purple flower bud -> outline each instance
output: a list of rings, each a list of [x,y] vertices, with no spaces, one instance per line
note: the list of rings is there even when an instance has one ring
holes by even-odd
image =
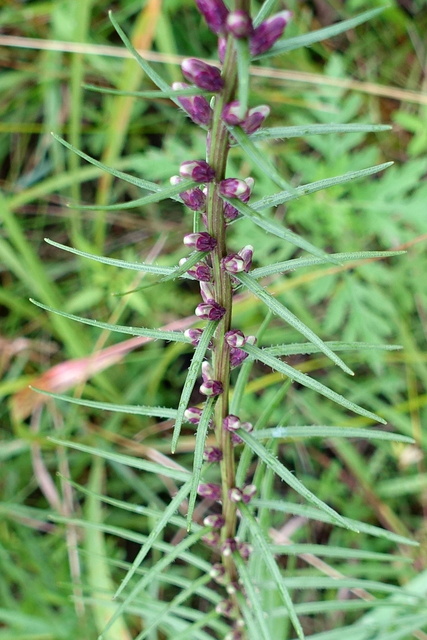
[[[224,526],[225,522],[225,517],[219,514],[212,514],[203,519],[203,524],[206,526],[211,526],[215,529],[220,529]]]
[[[219,37],[218,40],[218,57],[221,63],[223,63],[225,58],[226,53],[227,39],[223,37]]]
[[[202,414],[202,410],[196,407],[189,407],[189,408],[185,410],[184,415],[187,421],[193,424],[198,424],[200,420],[200,418]]]
[[[237,592],[241,590],[241,588],[238,582],[237,581],[233,581],[226,585],[225,590],[226,588],[226,592],[230,595],[234,595]]]
[[[261,105],[249,110],[247,116],[244,121],[241,125],[242,129],[248,134],[252,134],[260,128],[270,113],[270,108],[266,105]]]
[[[220,381],[212,380],[207,380],[202,383],[199,389],[200,393],[209,397],[217,396],[223,393],[223,386]]]
[[[198,87],[207,91],[218,92],[222,89],[224,83],[219,69],[200,60],[195,58],[187,58],[182,61],[181,67],[183,74],[187,79]]]
[[[240,104],[237,100],[227,104],[224,108],[222,112],[222,118],[225,123],[232,126],[238,125],[245,120],[246,114],[244,114],[242,118]]]
[[[202,541],[209,546],[214,548],[219,546],[220,540],[220,536],[219,532],[215,531],[211,531],[202,537]]]
[[[210,282],[212,279],[212,271],[210,267],[204,263],[198,263],[193,269],[189,269],[187,273],[197,280],[203,282]]]
[[[215,171],[203,160],[197,160],[193,161],[186,161],[180,164],[180,175],[185,178],[190,178],[196,182],[203,183],[207,183],[212,182],[215,178]]]
[[[205,232],[200,232],[198,233],[193,233],[185,235],[183,241],[184,245],[191,248],[194,248],[198,251],[210,251],[214,249],[217,244],[216,239],[212,237],[209,233]]]
[[[223,600],[216,605],[215,610],[218,614],[230,618],[234,618],[238,613],[238,609],[231,600]]]
[[[217,501],[221,499],[222,491],[221,486],[213,483],[205,483],[203,484],[199,484],[197,491],[201,497]]]
[[[250,335],[246,337],[246,343],[250,345],[255,345],[257,341],[257,338],[254,336],[252,335]]]
[[[242,202],[247,203],[250,198],[252,190],[253,190],[254,183],[254,179],[252,177],[248,177],[244,179],[249,189],[249,193],[246,195],[239,196],[239,198]]]
[[[228,492],[228,496],[231,502],[236,503],[242,501],[242,493],[240,489],[236,487],[232,487]]]
[[[225,333],[225,340],[227,344],[231,347],[242,347],[246,343],[246,339],[242,331],[238,330],[231,330]]]
[[[232,35],[237,38],[244,38],[249,36],[253,33],[253,28],[252,21],[248,13],[242,10],[236,10],[228,14],[226,21],[226,31]]]
[[[244,263],[244,267],[243,269],[246,273],[247,272],[251,269],[252,265],[253,251],[253,246],[249,245],[247,245],[241,249],[238,253],[237,255],[241,257]]]
[[[225,202],[224,204],[223,211],[224,216],[227,221],[232,221],[236,219],[238,217],[239,213],[237,209],[229,203]]]
[[[190,339],[191,343],[193,346],[197,346],[201,337],[203,333],[203,329],[197,328],[191,328],[184,331],[184,335],[188,338]]]
[[[226,431],[230,431],[231,432],[235,431],[241,427],[241,423],[239,418],[233,414],[229,414],[223,421],[223,427]]]
[[[202,298],[204,302],[209,303],[214,302],[214,287],[212,283],[208,283],[204,281],[202,281],[199,286],[200,286],[200,291]]]
[[[208,381],[213,379],[213,371],[212,367],[210,363],[206,361],[204,361],[201,368],[202,370],[202,377],[204,382]]]
[[[210,302],[202,303],[197,306],[195,310],[195,314],[199,317],[203,319],[214,321],[219,320],[225,315],[226,311],[223,307],[213,300]]]
[[[286,26],[290,20],[292,15],[290,11],[283,11],[272,16],[263,22],[257,27],[254,30],[250,40],[250,51],[253,56],[257,56],[269,50],[273,45],[282,35]]]
[[[207,447],[204,452],[203,457],[205,461],[211,463],[220,462],[223,458],[223,454],[221,450],[217,447],[211,446],[212,447]]]
[[[256,494],[257,493],[257,489],[255,485],[254,484],[250,484],[245,486],[242,490],[242,501],[247,505]]]
[[[253,546],[247,543],[239,543],[238,545],[238,549],[239,553],[244,560],[248,560],[250,556],[253,551]]]
[[[206,197],[204,193],[197,187],[192,189],[179,193],[179,195],[187,207],[194,211],[204,211],[206,203]],[[184,179],[179,176],[172,176],[170,179],[170,183],[174,185],[178,184]]]
[[[226,556],[230,556],[233,552],[237,550],[238,546],[238,540],[235,538],[227,538],[221,546],[221,550],[223,555]]]
[[[233,274],[241,272],[245,270],[245,264],[244,259],[240,256],[235,253],[229,255],[225,257],[221,260],[221,267],[223,270]]]
[[[229,178],[221,181],[218,188],[220,195],[229,198],[244,198],[250,195],[250,190],[246,182],[242,180],[235,178]]]
[[[218,584],[225,584],[229,578],[224,565],[218,563],[213,564],[209,574]]]
[[[248,353],[247,353],[241,349],[237,348],[231,348],[230,351],[230,365],[233,369],[234,368],[238,366],[248,357]]]
[[[248,422],[242,422],[240,426],[242,429],[249,433],[253,431],[253,427],[252,423]],[[238,445],[242,443],[243,442],[241,438],[235,433],[232,433],[231,438],[232,442],[234,445]]]
[[[217,34],[223,32],[225,23],[228,14],[228,10],[222,0],[196,0],[196,4],[198,9],[205,19],[210,30]]]
[[[190,117],[196,124],[209,126],[212,118],[212,110],[208,102],[205,97],[196,95],[194,96],[184,96],[178,97],[178,101],[182,107]],[[189,84],[178,82],[174,82],[172,85],[172,89],[176,91],[183,89],[189,88]]]

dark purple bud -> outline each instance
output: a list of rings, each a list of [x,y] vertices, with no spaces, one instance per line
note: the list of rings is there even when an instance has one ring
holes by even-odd
[[[231,432],[235,431],[241,427],[241,423],[239,418],[233,414],[229,414],[223,421],[223,427],[226,431],[230,431]]]
[[[211,251],[216,247],[217,243],[216,239],[212,237],[209,233],[205,232],[201,232],[197,233],[193,233],[185,235],[183,241],[185,246],[196,249],[198,251]]]
[[[201,282],[200,283],[200,291],[202,298],[205,303],[210,303],[214,302],[214,294],[215,296],[214,288],[213,284],[203,281]]]
[[[238,545],[238,549],[239,553],[244,560],[248,560],[250,556],[253,551],[253,546],[247,543],[239,543]]]
[[[237,38],[244,38],[249,36],[253,33],[253,28],[252,21],[248,13],[242,10],[236,10],[228,14],[226,21],[226,31],[232,35]]]
[[[241,272],[245,270],[245,264],[244,259],[240,256],[235,253],[229,255],[225,257],[221,260],[221,268],[229,273],[233,274]]]
[[[282,35],[286,26],[290,20],[292,15],[290,11],[283,11],[270,17],[255,28],[250,39],[250,51],[253,56],[257,56],[269,50]]]
[[[229,178],[221,181],[219,184],[218,190],[221,195],[228,198],[244,198],[250,195],[250,189],[245,181],[235,178]]]
[[[202,410],[196,407],[189,407],[189,408],[185,410],[184,415],[187,421],[193,424],[198,424],[200,420],[200,418],[202,414]]]
[[[213,564],[209,574],[217,583],[222,585],[226,584],[229,579],[228,575],[223,564],[218,563]]]
[[[242,429],[249,433],[253,431],[253,427],[252,423],[248,422],[242,422],[240,426]],[[231,438],[233,444],[236,445],[240,444],[243,442],[241,438],[235,433],[232,433]]]
[[[193,269],[189,269],[187,273],[197,280],[203,282],[210,282],[212,279],[212,272],[211,268],[207,265],[203,263],[198,263]]]
[[[225,315],[226,311],[223,307],[213,300],[210,302],[202,303],[197,306],[195,310],[195,314],[200,318],[213,321],[219,320]]]
[[[247,505],[256,494],[257,493],[257,489],[255,485],[254,484],[250,484],[245,486],[242,490],[242,501]]]
[[[266,105],[260,105],[260,106],[250,109],[244,121],[241,125],[242,129],[248,134],[252,134],[260,128],[270,113],[270,108]]]
[[[223,454],[221,450],[217,447],[211,446],[212,447],[207,447],[204,452],[203,457],[206,462],[213,463],[220,462],[223,458]]]
[[[241,249],[238,253],[237,255],[242,258],[243,262],[244,262],[244,266],[243,271],[247,272],[251,269],[252,265],[253,251],[253,246],[249,245],[247,245]]]
[[[212,110],[208,102],[204,96],[182,96],[177,98],[181,106],[196,124],[209,126],[212,118]],[[189,85],[179,82],[174,82],[172,85],[172,89],[176,91],[183,89],[189,88]]]
[[[203,333],[203,329],[197,328],[192,328],[184,331],[184,335],[188,338],[190,339],[191,343],[193,346],[197,346],[201,337]]]
[[[246,114],[241,115],[241,107],[239,101],[233,101],[225,106],[222,112],[222,118],[225,123],[229,125],[234,126],[241,124],[246,118]]]
[[[211,526],[215,529],[220,529],[224,526],[225,522],[225,517],[220,514],[212,514],[203,519],[203,524],[206,526]]]
[[[199,484],[197,491],[201,497],[217,501],[221,499],[222,493],[221,486],[213,483],[205,483],[203,484]]]
[[[225,58],[226,53],[227,39],[223,37],[219,37],[218,40],[218,57],[221,63],[223,63]]]
[[[223,386],[221,382],[216,380],[208,380],[203,382],[199,389],[200,393],[209,397],[217,396],[223,393]]]
[[[228,492],[228,496],[231,502],[236,503],[242,501],[242,493],[240,489],[236,487],[232,487]]]
[[[223,32],[226,19],[228,14],[228,10],[222,0],[196,0],[196,4],[198,9],[205,19],[210,30],[217,34]]]
[[[201,368],[202,370],[202,377],[204,382],[208,381],[213,379],[213,371],[212,367],[210,363],[206,361],[204,361]]]
[[[195,58],[188,58],[183,60],[181,67],[183,74],[187,79],[198,87],[207,91],[218,92],[222,89],[224,83],[219,69],[200,60]]]
[[[215,531],[211,531],[205,535],[201,538],[204,543],[211,547],[218,547],[220,543],[220,536],[219,532]]]
[[[206,197],[204,193],[197,187],[192,189],[179,193],[179,195],[187,207],[194,211],[204,211],[206,203]],[[179,176],[172,176],[170,179],[170,183],[174,185],[178,184],[184,179]]]
[[[243,361],[248,357],[248,353],[240,349],[236,348],[231,348],[230,351],[230,365],[233,369],[234,368],[242,364]]]
[[[223,211],[224,216],[227,221],[232,221],[236,219],[238,217],[239,213],[237,209],[229,203],[225,202],[224,204]]]
[[[197,160],[193,161],[186,161],[180,164],[180,175],[185,178],[190,178],[196,182],[203,183],[207,183],[212,182],[215,178],[215,171],[208,164],[208,163],[202,160]]]
[[[225,556],[229,556],[235,551],[238,549],[238,540],[235,538],[227,538],[221,546],[221,550],[223,555]]]
[[[225,340],[227,344],[231,347],[242,347],[246,343],[246,339],[242,331],[238,330],[231,330],[225,333]]]

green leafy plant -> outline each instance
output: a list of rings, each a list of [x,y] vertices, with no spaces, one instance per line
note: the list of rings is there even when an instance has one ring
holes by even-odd
[[[411,438],[379,428],[349,426],[349,415],[356,414],[368,425],[387,421],[364,406],[339,378],[340,393],[285,359],[314,354],[333,363],[347,375],[354,373],[339,354],[397,349],[380,343],[388,334],[386,325],[378,326],[379,308],[387,303],[366,293],[366,288],[346,282],[332,301],[324,322],[331,333],[346,324],[345,341],[323,341],[310,326],[310,318],[301,318],[267,286],[276,275],[323,264],[338,271],[362,262],[398,256],[402,251],[369,251],[328,253],[274,217],[272,209],[295,202],[299,211],[301,197],[334,187],[338,189],[388,168],[392,162],[360,168],[359,157],[341,176],[316,175],[317,165],[311,159],[308,168],[314,181],[298,186],[283,166],[265,153],[269,141],[303,136],[331,162],[338,143],[312,142],[327,136],[352,136],[355,146],[362,134],[384,131],[388,126],[361,124],[300,122],[290,126],[264,127],[270,107],[249,105],[250,64],[337,35],[376,16],[378,9],[303,36],[281,38],[291,15],[286,11],[269,17],[275,3],[266,1],[252,21],[246,1],[229,11],[220,0],[197,0],[197,5],[212,32],[218,35],[221,67],[190,57],[181,66],[190,85],[166,82],[138,53],[112,15],[111,20],[123,43],[158,90],[134,93],[142,99],[159,98],[173,100],[206,135],[205,159],[181,157],[179,171],[168,186],[110,167],[55,136],[68,149],[101,170],[148,194],[115,204],[72,205],[75,210],[121,211],[170,200],[193,213],[192,227],[184,238],[184,246],[193,251],[174,266],[160,266],[100,256],[50,240],[50,245],[94,262],[154,276],[148,287],[167,287],[170,281],[199,287],[202,301],[197,305],[191,327],[184,330],[135,327],[91,319],[35,302],[61,318],[152,341],[165,341],[177,349],[170,357],[190,354],[179,400],[174,406],[122,405],[49,393],[53,397],[93,409],[164,419],[171,428],[170,448],[178,453],[182,429],[195,446],[182,465],[163,453],[144,450],[144,459],[74,440],[51,438],[53,444],[96,458],[87,487],[68,478],[62,479],[87,498],[86,517],[79,520],[60,514],[53,520],[92,531],[84,552],[100,560],[91,564],[85,600],[93,606],[96,627],[102,638],[223,638],[230,640],[278,640],[296,636],[333,640],[348,632],[355,638],[402,638],[427,623],[416,593],[393,584],[396,568],[383,569],[381,563],[404,562],[407,558],[370,550],[364,536],[378,536],[386,543],[414,544],[409,538],[340,514],[335,496],[321,496],[309,482],[302,482],[281,445],[317,438],[336,441],[358,438],[411,443]],[[354,532],[354,549],[334,544],[333,532],[325,545],[310,544],[310,534],[300,533],[297,543],[279,525],[282,513]],[[331,426],[304,412],[313,424],[293,424],[290,408],[295,386],[303,394],[316,393],[340,407]],[[136,491],[145,505],[103,494],[101,472],[105,461]],[[258,412],[255,399],[247,397],[254,371],[273,371],[281,382]],[[108,553],[104,541],[108,533],[139,547],[131,563]],[[240,330],[238,321],[244,295],[259,301],[253,336]],[[104,522],[100,503],[128,512],[127,527]],[[311,616],[349,613],[348,622],[311,626]],[[286,247],[287,255],[273,260],[263,248],[264,236]],[[346,572],[325,569],[325,563],[312,560],[320,557],[347,560]],[[112,602],[102,599],[113,591],[109,565],[124,572]],[[345,323],[356,300],[364,307],[359,324]],[[269,340],[272,325],[285,327],[287,342]],[[258,179],[270,185],[272,192],[255,199]],[[251,239],[251,244],[235,246],[240,226]],[[146,534],[138,533],[133,515],[145,518]],[[155,477],[148,487],[132,469]],[[340,588],[363,598],[340,600]],[[324,589],[329,595],[323,601],[309,596]],[[313,571],[304,571],[293,558],[306,561]],[[375,609],[358,620],[355,613],[371,608]],[[363,578],[350,574],[351,560]],[[295,172],[300,170],[305,158],[295,160]],[[297,248],[309,254],[295,258]],[[244,173],[234,177],[237,163]],[[302,218],[302,225],[310,229],[310,221]],[[268,535],[274,522],[276,537]],[[252,167],[256,179],[246,175]],[[394,613],[384,617],[383,608]]]

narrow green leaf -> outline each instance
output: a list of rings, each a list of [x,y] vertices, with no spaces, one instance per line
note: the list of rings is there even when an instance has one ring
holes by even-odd
[[[196,348],[189,368],[187,374],[184,386],[181,395],[178,408],[178,412],[175,423],[172,440],[171,450],[173,454],[175,451],[184,417],[184,413],[187,408],[197,378],[200,372],[201,365],[205,356],[206,351],[218,324],[218,320],[213,322],[208,322]]]
[[[301,137],[315,135],[337,134],[344,133],[365,133],[387,131],[393,128],[389,125],[355,123],[357,124],[318,124],[280,127],[262,128],[250,135],[252,140],[263,139],[286,139],[296,137]]]
[[[247,353],[268,366],[307,387],[317,392],[349,410],[383,424],[387,424],[385,420],[373,413],[348,400],[343,396],[337,393],[305,374],[295,369],[289,365],[274,357],[267,354],[262,350],[251,345],[246,344],[243,348]]]
[[[302,517],[332,524],[337,524],[334,519],[320,510],[307,505],[302,505],[286,502],[282,500],[267,500],[254,498],[251,502],[254,506],[277,511]],[[405,544],[413,546],[419,546],[418,542],[390,531],[359,521],[347,518],[342,518],[349,524],[358,529],[360,533],[365,533],[372,536],[389,540],[398,544]]]
[[[259,214],[253,207],[246,204],[237,199],[222,198],[227,202],[237,209],[243,215],[252,221],[256,225],[265,231],[285,240],[298,247],[322,258],[327,258],[331,263],[340,264],[323,251],[317,248],[304,238],[279,224]]]
[[[162,267],[155,265],[140,263],[135,263],[106,257],[88,253],[62,244],[49,239],[45,238],[45,242],[57,248],[73,254],[105,264],[122,268],[163,276],[167,276],[175,271],[176,267]]]
[[[261,550],[260,557],[265,562],[266,566],[277,586],[280,594],[286,607],[295,630],[300,640],[304,640],[305,636],[297,615],[295,609],[294,605],[287,588],[284,583],[282,574],[270,549],[269,544],[265,538],[258,522],[251,512],[248,506],[242,503],[239,508],[250,531],[257,548]]]
[[[273,313],[277,315],[303,335],[311,342],[315,345],[336,364],[344,371],[350,375],[354,375],[351,370],[314,332],[301,321],[288,309],[269,293],[253,278],[249,274],[243,273],[238,273],[235,277],[243,284],[270,309]]]
[[[192,520],[197,494],[198,485],[200,480],[203,463],[203,456],[206,438],[207,433],[214,409],[214,408],[217,397],[211,397],[206,400],[200,420],[197,426],[196,439],[193,460],[193,468],[189,499],[188,501],[187,524],[187,532],[191,531]]]
[[[380,562],[407,562],[409,563],[413,561],[412,557],[396,556],[391,553],[382,553],[360,549],[355,549],[347,547],[340,547],[318,544],[273,544],[269,546],[273,554],[294,555],[311,554],[320,557],[327,557],[345,559],[372,560]]]
[[[131,567],[122,581],[114,596],[114,600],[121,594],[137,570],[152,547],[153,543],[166,526],[172,517],[186,498],[190,490],[191,486],[192,480],[188,480],[180,489],[165,509],[161,518],[156,522],[147,539],[140,549],[135,559],[132,563]]]
[[[156,463],[144,460],[123,454],[119,454],[109,451],[103,450],[78,443],[63,440],[55,438],[47,438],[55,444],[73,449],[114,462],[127,466],[149,472],[157,475],[161,475],[175,479],[177,481],[185,482],[189,480],[189,473],[174,467],[169,467]]]
[[[265,197],[251,204],[252,208],[258,211],[268,208],[277,206],[306,195],[311,194],[324,189],[350,182],[354,180],[373,175],[386,169],[394,164],[393,162],[388,162],[364,169],[321,180],[297,187],[294,193],[290,194],[289,192],[285,191]]]
[[[237,94],[237,98],[240,105],[240,116],[244,118],[248,109],[249,90],[249,86],[250,70],[249,72],[251,58],[249,48],[249,42],[247,38],[237,38],[233,40],[237,56],[237,79],[238,83]]]
[[[300,577],[283,577],[284,582],[289,589],[299,589],[303,590],[308,589],[361,589],[377,591],[384,593],[402,594],[402,587],[377,581],[352,578],[343,578],[302,576]]]
[[[253,436],[257,439],[284,438],[310,438],[314,437],[329,438],[339,437],[372,439],[385,440],[400,442],[411,444],[415,442],[413,438],[398,434],[375,429],[328,426],[312,425],[310,426],[303,426],[291,427],[279,426],[254,432]]]
[[[290,470],[285,467],[282,463],[250,434],[240,428],[237,433],[259,458],[264,461],[267,466],[290,487],[291,487],[305,499],[315,505],[321,510],[328,514],[334,521],[338,522],[343,526],[357,532],[359,530],[345,521],[343,517],[321,500],[301,483]]]
[[[30,386],[31,389],[38,393],[73,404],[103,410],[121,413],[125,413],[135,415],[140,415],[173,419],[177,414],[177,410],[170,408],[148,406],[130,405],[121,405],[104,402],[93,401],[85,399],[72,397],[50,392]]]
[[[248,157],[251,159],[254,165],[276,184],[290,193],[295,193],[295,188],[290,185],[277,171],[273,164],[266,153],[257,147],[249,136],[238,126],[227,126],[227,128]]]
[[[250,605],[250,612],[255,618],[257,625],[256,637],[262,640],[274,640],[270,634],[266,621],[266,617],[262,608],[262,601],[255,589],[252,580],[245,563],[241,556],[236,552],[233,556],[237,569],[239,578],[244,588],[246,597]]]
[[[309,354],[319,353],[320,351],[316,346],[310,343],[294,343],[292,344],[283,344],[262,348],[267,353],[276,356],[283,356]],[[349,343],[336,341],[326,341],[325,344],[329,346],[333,351],[345,351],[378,350],[393,351],[402,349],[402,345],[375,344],[360,342]]]
[[[89,84],[82,84],[83,88],[89,90],[100,93],[113,95],[135,97],[150,99],[163,98],[177,98],[181,96],[197,96],[201,95],[210,96],[213,94],[204,91],[197,87],[190,87],[177,90],[169,89],[171,90],[158,90],[136,91],[127,91],[121,90]]]
[[[371,19],[383,11],[385,7],[380,7],[362,13],[350,19],[345,20],[331,26],[324,28],[299,36],[280,40],[274,44],[272,48],[253,59],[261,59],[278,55],[303,47],[309,46],[317,42],[333,37],[353,28]]]
[[[278,0],[267,0],[263,2],[253,20],[254,27],[258,26],[262,22],[270,15],[277,4]]]
[[[115,332],[137,336],[148,337],[157,340],[163,340],[175,342],[190,343],[190,339],[185,336],[183,332],[169,331],[165,331],[157,329],[148,329],[144,328],[130,327],[123,325],[116,325],[74,315],[52,308],[32,299],[30,301],[37,306],[49,312],[54,313],[81,323],[89,325],[101,329],[106,329]]]
[[[277,263],[254,269],[251,272],[251,276],[257,279],[279,273],[284,273],[299,268],[324,264],[330,263],[332,259],[337,263],[342,263],[344,262],[378,258],[387,258],[399,255],[404,255],[407,251],[369,251],[365,252],[341,253],[328,254],[327,256],[318,258],[310,257],[297,258]]]

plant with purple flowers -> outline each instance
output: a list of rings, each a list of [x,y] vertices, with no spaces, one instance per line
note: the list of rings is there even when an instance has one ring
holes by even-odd
[[[138,269],[166,279],[180,278],[197,288],[201,298],[194,313],[204,326],[177,331],[135,328],[134,335],[180,343],[192,350],[191,361],[177,408],[138,407],[139,413],[173,420],[172,452],[176,452],[183,426],[196,436],[191,471],[160,455],[144,467],[182,484],[164,513],[149,511],[154,524],[116,593],[123,598],[104,629],[105,634],[120,615],[130,610],[141,591],[177,558],[188,561],[190,548],[200,542],[205,559],[194,565],[201,574],[193,584],[179,577],[177,568],[172,582],[184,590],[165,608],[147,608],[138,640],[143,640],[161,626],[162,638],[225,638],[229,640],[284,640],[288,633],[277,636],[268,597],[258,595],[258,589],[274,592],[274,603],[283,621],[289,620],[299,639],[307,637],[288,587],[304,587],[285,578],[283,563],[275,558],[287,551],[274,545],[263,528],[263,508],[281,509],[279,500],[270,506],[263,498],[266,483],[271,485],[277,477],[313,506],[294,508],[295,513],[357,531],[365,525],[346,519],[309,489],[275,455],[279,439],[306,437],[311,428],[316,436],[337,436],[336,427],[301,427],[279,426],[267,429],[270,413],[260,416],[253,424],[245,419],[249,411],[243,401],[245,387],[256,362],[369,421],[386,421],[283,360],[281,356],[320,352],[348,374],[353,373],[336,352],[352,350],[352,344],[326,342],[258,282],[261,278],[316,264],[336,264],[357,258],[393,256],[398,252],[374,252],[328,255],[266,213],[269,209],[319,189],[348,182],[386,169],[387,163],[302,186],[290,186],[257,145],[257,141],[290,136],[288,127],[264,128],[270,106],[249,104],[249,63],[320,40],[328,34],[322,31],[286,40],[281,38],[292,16],[287,9],[269,17],[273,3],[268,0],[253,18],[249,13],[249,0],[238,0],[230,11],[222,0],[194,0],[208,27],[217,35],[220,64],[211,64],[193,57],[184,59],[180,68],[186,81],[168,85],[134,49],[118,24],[111,18],[120,38],[165,97],[173,100],[206,135],[206,158],[183,159],[165,188],[104,166],[62,141],[65,146],[112,174],[150,192],[148,196],[118,205],[102,206],[105,211],[173,199],[193,212],[193,226],[182,240],[188,253],[175,268],[138,264]],[[231,147],[238,147],[278,189],[272,195],[253,201],[254,178],[230,176],[228,158]],[[246,335],[234,322],[235,299],[243,288],[265,306],[267,319],[257,335]],[[312,255],[253,268],[264,257],[257,252],[256,233],[266,232]],[[308,340],[301,345],[255,346],[273,314]],[[181,619],[181,602],[192,596],[201,598],[209,593],[210,609]],[[167,524],[183,526],[183,518],[175,513],[185,505],[188,535],[165,544],[159,540]],[[234,247],[233,225],[248,219],[254,227],[253,245]],[[146,574],[138,575],[142,561],[155,548],[166,553]],[[334,26],[334,35],[375,15],[375,11]],[[301,127],[300,135],[322,133],[319,128]],[[388,127],[364,125],[358,131],[377,131]],[[376,430],[365,430],[366,437],[379,437]],[[92,259],[109,263],[107,259],[84,254]],[[217,583],[213,590],[205,586],[212,579]],[[332,577],[326,586],[334,588]]]

